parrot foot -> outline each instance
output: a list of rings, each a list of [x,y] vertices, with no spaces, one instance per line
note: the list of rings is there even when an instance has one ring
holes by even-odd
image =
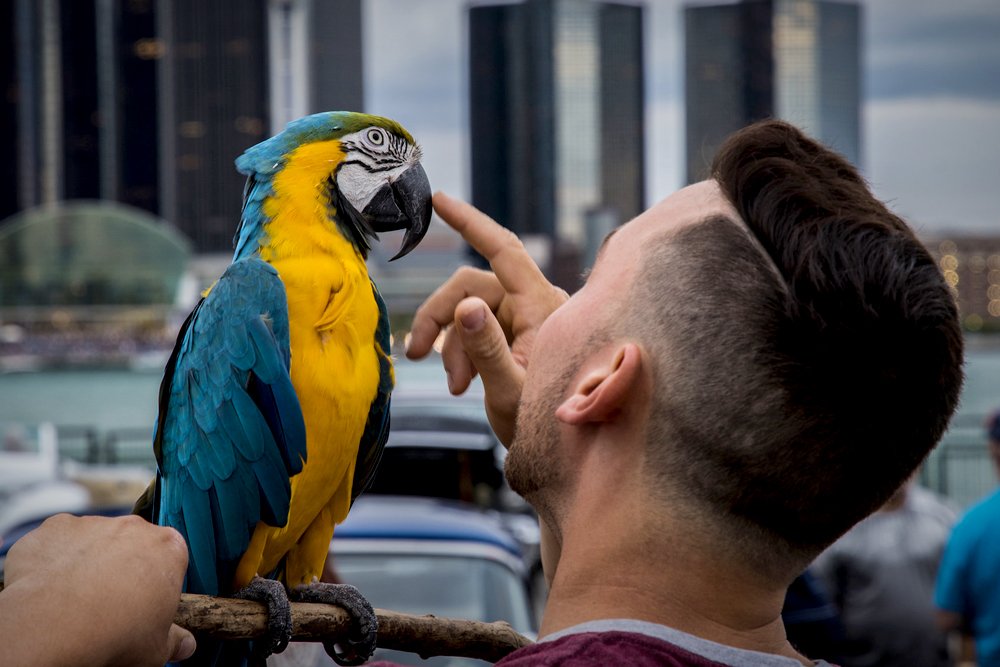
[[[234,598],[256,601],[266,604],[268,609],[268,625],[267,632],[253,643],[255,657],[264,658],[273,653],[280,653],[285,650],[292,636],[292,623],[290,602],[284,585],[277,581],[255,576],[247,586],[234,594]]]
[[[352,637],[342,641],[324,641],[324,647],[329,656],[339,665],[361,665],[373,654],[376,647],[377,621],[373,608],[356,587],[346,584],[332,584],[315,581],[308,585],[299,586],[292,590],[291,594],[297,601],[329,604],[341,607],[350,615],[355,629]]]

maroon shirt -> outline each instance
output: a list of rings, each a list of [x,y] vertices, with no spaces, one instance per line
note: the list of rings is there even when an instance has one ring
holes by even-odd
[[[662,625],[627,619],[607,619],[587,622],[556,634],[552,637],[513,652],[496,663],[495,667],[616,667],[620,666],[639,667],[728,667],[733,665],[761,667],[800,667],[800,663],[792,658],[746,650],[715,643]],[[388,662],[365,663],[371,667],[399,667]],[[814,663],[815,667],[834,667],[823,660]]]
[[[570,634],[554,640],[537,643],[518,650],[496,663],[496,667],[553,667],[557,666],[588,667],[605,667],[609,665],[628,665],[632,667],[724,667],[723,663],[713,661],[662,640],[632,632],[608,631]]]

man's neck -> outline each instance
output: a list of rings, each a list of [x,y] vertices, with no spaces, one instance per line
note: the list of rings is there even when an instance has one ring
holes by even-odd
[[[636,619],[660,624],[715,642],[739,648],[787,656],[811,665],[788,644],[780,615],[786,590],[779,585],[766,586],[757,575],[734,568],[727,555],[694,544],[688,526],[664,524],[662,516],[654,524],[643,526],[637,518],[624,522],[594,510],[585,522],[569,517],[563,528],[562,553],[553,580],[540,631],[541,637],[587,621],[616,618]]]

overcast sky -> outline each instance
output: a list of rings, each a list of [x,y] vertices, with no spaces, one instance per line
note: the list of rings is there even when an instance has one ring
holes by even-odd
[[[863,0],[863,168],[877,195],[924,233],[963,231],[1000,234],[1000,0]],[[466,0],[367,0],[364,17],[366,106],[369,112],[393,117],[405,125],[424,147],[425,165],[433,187],[464,197],[469,193],[466,76]],[[681,0],[646,0],[647,191],[651,204],[683,185],[682,8]]]

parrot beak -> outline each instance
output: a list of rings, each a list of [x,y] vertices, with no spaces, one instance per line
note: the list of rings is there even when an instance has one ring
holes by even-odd
[[[389,261],[397,259],[407,254],[416,247],[427,233],[432,212],[431,199],[432,195],[427,175],[420,164],[415,164],[404,172],[394,181],[386,184],[376,193],[362,213],[363,218],[368,221],[373,231],[380,232],[402,229],[406,230],[400,250]]]

